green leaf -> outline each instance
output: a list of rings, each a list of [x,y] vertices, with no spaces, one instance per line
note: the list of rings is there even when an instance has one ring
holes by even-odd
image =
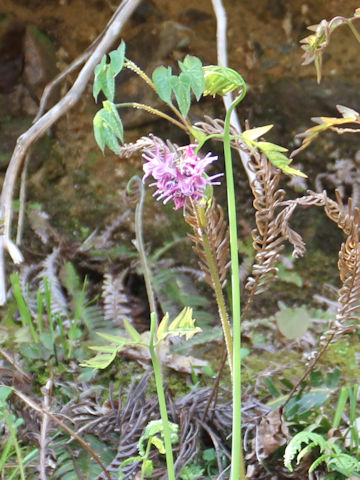
[[[211,65],[209,66],[204,66],[205,89],[202,95],[211,95],[215,96],[217,94],[222,96],[235,90],[241,88],[244,96],[246,92],[246,84],[244,80],[240,74],[234,70],[228,67],[223,67],[215,65]]]
[[[295,271],[287,269],[281,262],[278,266],[277,264],[278,272],[278,279],[284,282],[294,284],[299,287],[303,287],[303,281],[300,275]]]
[[[103,346],[89,346],[89,350],[90,348],[91,350],[103,353],[113,353],[114,350],[119,351],[119,347],[112,345],[109,346],[105,345]],[[124,346],[126,343],[128,342],[124,342]]]
[[[116,357],[117,353],[117,351],[115,348],[114,351],[110,354],[99,354],[97,355],[93,358],[79,365],[83,367],[88,367],[98,369],[104,369],[108,367],[113,361]]]
[[[245,130],[242,134],[243,137],[248,140],[255,140],[258,138],[263,136],[269,131],[273,128],[273,125],[267,125],[265,126],[259,127],[247,130]]]
[[[95,116],[93,120],[93,126],[95,139],[99,147],[103,153],[105,148],[106,142],[105,140],[103,123],[99,110]]]
[[[3,405],[12,392],[13,390],[13,388],[6,386],[2,385],[1,387],[0,385],[0,407]]]
[[[93,90],[93,95],[96,102],[98,95],[102,90],[108,100],[113,100],[115,89],[115,81],[112,70],[106,62],[106,54],[102,59],[100,64],[94,69],[95,75]]]
[[[286,406],[285,411],[286,416],[290,419],[296,416],[301,416],[315,409],[324,404],[329,397],[331,393],[329,389],[325,388],[314,388],[309,392],[304,394],[299,397],[292,397]]]
[[[303,336],[306,332],[310,323],[310,316],[307,310],[304,308],[298,307],[300,308],[286,308],[280,311],[276,316],[276,320],[280,331],[286,338],[290,339],[294,339]]]
[[[102,58],[100,63],[95,67],[94,71],[94,75],[93,94],[95,101],[96,103],[98,95],[102,89],[103,86],[106,82],[106,56],[105,54]]]
[[[196,153],[198,153],[201,148],[204,144],[206,142],[207,136],[204,132],[201,131],[196,128],[190,127],[189,129],[192,135],[198,144],[197,148],[196,149]]]
[[[135,343],[139,344],[143,343],[141,337],[141,336],[137,331],[130,323],[129,321],[124,318],[123,317],[123,321],[125,328],[129,334],[131,338],[134,342]]]
[[[157,93],[162,100],[168,104],[172,104],[171,97],[171,89],[170,80],[172,77],[172,71],[171,67],[160,66],[153,72],[152,79],[155,85]]]
[[[178,61],[181,71],[185,73],[189,76],[190,80],[190,86],[195,95],[198,102],[205,88],[205,84],[204,73],[201,60],[195,56],[187,55],[183,62]]]
[[[172,76],[170,80],[170,84],[172,88],[178,105],[181,113],[185,119],[190,109],[191,102],[190,83],[190,77],[186,73],[182,72],[178,77]]]
[[[278,151],[265,151],[264,153],[270,162],[285,173],[291,175],[296,175],[307,178],[307,175],[300,171],[288,166],[291,162],[291,160],[282,153]]]
[[[123,143],[124,140],[123,135],[123,126],[117,109],[114,103],[108,101],[104,101],[103,104],[104,109],[110,114],[107,118],[108,124],[111,129],[118,139]]]
[[[185,335],[187,340],[193,337],[197,333],[203,331],[199,327],[195,327],[195,320],[192,316],[192,308],[185,307],[175,319],[169,326],[168,332],[173,335]]]
[[[261,151],[265,152],[269,151],[286,152],[289,150],[285,148],[276,144],[271,143],[269,142],[261,141],[257,143],[257,146]]]
[[[117,50],[112,51],[109,55],[111,68],[115,76],[119,74],[122,69],[124,64],[125,54],[125,50],[126,46],[124,41],[122,40]]]
[[[150,459],[144,459],[142,465],[141,470],[144,476],[144,478],[150,478],[153,472],[153,461]]]
[[[139,455],[138,455],[136,456],[135,456],[128,458],[122,462],[121,463],[120,468],[122,468],[126,466],[136,462],[141,461],[143,460],[143,456]]]
[[[150,441],[157,449],[161,454],[165,454],[165,447],[164,443],[159,437],[153,436]]]
[[[112,101],[114,100],[115,92],[115,78],[112,70],[110,66],[107,66],[105,77],[105,82],[103,85],[102,89],[108,101]]]
[[[117,137],[123,142],[123,129],[122,124],[117,112],[113,112],[110,105],[114,105],[110,102],[103,102],[107,109],[103,108],[96,114],[93,120],[94,133],[97,144],[104,154],[105,145],[107,146],[115,153],[120,153],[120,146]]]
[[[123,69],[125,54],[125,44],[123,40],[117,50],[112,51],[109,55],[110,59],[110,63],[107,63],[107,55],[103,56],[100,63],[94,68],[94,74],[93,95],[96,102],[100,91],[102,91],[108,100],[113,101],[115,94],[115,77]]]
[[[324,451],[326,447],[328,442],[320,435],[316,433],[312,432],[305,431],[301,431],[293,437],[287,446],[285,451],[284,458],[284,464],[292,473],[293,468],[291,463],[299,451],[301,455],[302,443],[310,444],[311,447],[318,446],[320,447],[320,452]]]
[[[129,341],[127,338],[99,332],[97,332],[97,334],[106,340],[117,345],[122,348],[125,345],[129,343]]]
[[[345,453],[341,453],[340,448],[339,451],[334,453],[332,457],[328,455],[328,458],[324,461],[326,461],[328,470],[331,471],[333,470],[342,474],[347,479],[359,478],[360,467],[360,463],[357,458],[352,456]],[[313,471],[313,463],[309,470]]]
[[[146,440],[159,433],[163,431],[163,424],[162,420],[151,420],[146,426],[144,433],[141,438],[144,440]]]
[[[168,334],[167,329],[169,319],[169,315],[167,312],[164,317],[162,319],[159,325],[156,333],[158,341],[160,341],[167,337]]]

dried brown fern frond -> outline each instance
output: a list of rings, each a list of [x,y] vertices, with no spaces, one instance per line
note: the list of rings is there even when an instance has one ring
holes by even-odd
[[[227,224],[224,217],[224,213],[221,207],[220,207],[213,198],[210,205],[204,210],[205,218],[199,219],[199,212],[193,202],[189,204],[184,217],[186,222],[192,227],[194,233],[188,235],[193,243],[193,249],[200,259],[199,264],[201,269],[205,274],[205,280],[214,290],[214,280],[211,274],[211,268],[208,262],[206,254],[204,250],[204,235],[208,238],[212,254],[222,288],[225,284],[229,265],[229,233]]]
[[[145,136],[143,136],[133,143],[126,143],[121,147],[119,152],[119,156],[125,158],[129,158],[140,152],[144,149],[147,148],[151,148],[153,144],[153,142],[152,138]]]
[[[360,296],[360,262],[359,221],[360,214],[358,209],[353,207],[353,203],[351,197],[348,201],[347,207],[343,203],[339,191],[336,191],[336,201],[329,198],[325,191],[321,193],[317,193],[309,191],[308,194],[295,200],[284,202],[286,206],[278,216],[276,220],[284,236],[295,246],[294,253],[302,254],[304,251],[298,249],[301,241],[301,237],[290,229],[289,224],[290,219],[297,206],[307,207],[312,206],[318,206],[323,207],[326,214],[348,236],[346,241],[342,245],[339,254],[339,260],[338,265],[340,277],[343,284],[339,292],[339,306],[334,329],[341,335],[349,327],[342,326],[345,322],[353,320],[355,315],[359,313],[360,307],[358,303]]]
[[[276,221],[276,210],[283,200],[285,194],[283,190],[278,189],[278,185],[280,177],[280,171],[274,168],[266,158],[267,157],[254,152],[249,163],[249,168],[255,173],[256,179],[252,182],[251,187],[254,197],[253,205],[256,210],[255,218],[257,228],[252,231],[253,245],[256,252],[255,257],[255,263],[253,267],[252,274],[248,279],[246,285],[246,289],[250,291],[246,308],[248,309],[255,295],[260,293],[267,289],[269,282],[277,277],[277,270],[275,266],[278,261],[280,253],[283,247],[283,242],[285,238],[279,225]]]
[[[340,305],[336,318],[336,331],[337,335],[353,329],[355,325],[346,325],[344,324],[358,318],[360,311],[359,298],[360,300],[360,252],[359,229],[359,210],[355,208],[354,217],[354,221],[352,231],[345,242],[343,243],[339,253],[339,258],[338,265],[342,286],[339,291],[339,296],[338,301]]]
[[[204,117],[205,121],[195,123],[195,127],[205,133],[207,136],[212,135],[219,135],[218,137],[214,137],[213,140],[224,142],[220,136],[224,134],[224,121],[220,119],[214,119],[206,115]],[[236,149],[240,149],[248,152],[249,149],[244,142],[240,138],[236,138],[231,140],[231,146]],[[230,135],[236,136],[242,133],[232,125],[230,127]]]
[[[319,194],[310,191],[308,195],[295,201],[298,205],[306,206],[310,205],[323,206],[327,216],[337,224],[348,236],[346,240],[342,245],[339,254],[338,268],[342,285],[338,293],[338,308],[335,320],[331,321],[328,331],[320,338],[320,348],[311,362],[288,396],[283,408],[283,410],[304,380],[314,368],[327,349],[330,344],[344,334],[359,328],[359,322],[360,306],[359,302],[360,294],[360,244],[359,237],[360,233],[359,222],[360,214],[358,209],[353,207],[351,198],[349,199],[347,207],[344,206],[340,196],[337,191],[337,202],[328,198],[326,192]]]
[[[305,245],[300,235],[289,227],[289,222],[292,215],[298,206],[307,207],[315,206],[319,207],[323,207],[326,214],[331,220],[335,222],[340,229],[344,231],[345,234],[349,235],[354,227],[357,223],[355,216],[356,209],[353,208],[352,198],[349,198],[347,206],[344,206],[340,194],[336,190],[336,201],[329,198],[325,191],[319,193],[308,191],[307,194],[294,200],[290,200],[282,203],[285,208],[277,215],[276,222],[285,238],[293,245],[294,249],[293,255],[296,257],[302,257],[305,251]]]

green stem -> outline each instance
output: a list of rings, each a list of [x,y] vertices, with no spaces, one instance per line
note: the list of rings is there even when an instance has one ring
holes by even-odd
[[[212,139],[216,139],[223,140],[224,136],[224,134],[219,134],[221,133],[217,134],[213,134],[209,135],[202,139],[197,141],[199,142],[195,150],[195,153],[198,153],[207,141],[211,140]],[[240,134],[241,135],[231,135],[229,136],[230,140],[243,139],[245,144],[246,140],[245,141],[244,136]]]
[[[140,103],[134,102],[126,102],[124,103],[116,104],[116,107],[120,108],[123,107],[131,107],[141,109],[158,116],[163,118],[172,123],[181,129],[188,133],[189,131],[188,126],[183,124],[179,122],[173,118],[157,109]]]
[[[158,399],[161,418],[163,426],[163,430],[165,447],[166,462],[167,466],[168,480],[175,480],[175,473],[171,439],[171,435],[167,411],[165,396],[160,365],[160,363],[156,353],[156,349],[154,343],[154,339],[156,327],[156,319],[153,311],[151,314],[151,320],[150,335],[149,348],[153,366],[156,385]]]
[[[145,455],[143,456],[142,465],[141,476],[140,480],[144,480],[145,479],[144,462],[146,462],[148,460],[152,443],[151,444],[151,439],[149,439],[146,448]]]
[[[226,114],[224,126],[224,152],[227,192],[230,238],[231,270],[232,298],[233,332],[233,413],[232,440],[232,451],[231,480],[242,480],[246,479],[242,448],[241,421],[241,320],[240,297],[239,272],[236,208],[234,180],[233,175],[232,160],[230,138],[230,123],[231,113],[239,102],[244,98],[246,91],[244,86],[241,94],[232,104]]]
[[[223,332],[227,350],[227,354],[231,373],[233,377],[233,346],[230,323],[228,317],[220,280],[218,271],[210,243],[209,237],[206,232],[206,216],[204,207],[197,205],[193,201],[193,206],[197,216],[197,222],[201,230],[201,237],[204,250],[213,285],[220,318],[222,324]]]
[[[23,462],[21,451],[17,438],[17,430],[15,426],[13,424],[11,418],[7,423],[9,430],[10,437],[15,449],[21,480],[26,480]]]
[[[156,92],[156,88],[155,85],[148,75],[139,67],[132,61],[127,58],[125,58],[124,67],[128,68],[134,72],[139,76]]]
[[[355,37],[360,44],[360,36],[357,30],[354,26],[351,20],[347,23],[347,24],[350,29]]]
[[[126,58],[124,65],[125,67],[130,69],[140,76],[154,92],[158,95],[156,87],[154,83],[136,64],[130,60]],[[190,123],[182,116],[180,111],[171,103],[165,102],[170,108],[173,112],[182,122],[185,126],[187,132],[190,132],[191,127],[191,123]],[[170,118],[172,117],[167,117]]]
[[[137,182],[140,193],[140,198],[136,206],[135,215],[135,230],[137,246],[139,257],[143,272],[146,289],[150,310],[155,317],[156,325],[158,325],[158,321],[155,298],[154,292],[152,287],[151,276],[151,272],[147,260],[143,239],[143,211],[145,196],[145,189],[143,184],[139,176],[135,176],[129,181],[128,187],[131,191],[131,182]]]

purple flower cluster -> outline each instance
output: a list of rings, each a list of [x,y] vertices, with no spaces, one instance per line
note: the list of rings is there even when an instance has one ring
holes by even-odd
[[[208,165],[218,158],[209,154],[202,158],[194,153],[194,149],[197,145],[190,145],[172,150],[165,144],[153,138],[154,146],[144,151],[143,157],[146,161],[143,167],[145,174],[143,178],[144,182],[151,175],[156,181],[149,186],[156,186],[157,190],[154,194],[158,200],[163,200],[164,205],[172,199],[175,205],[174,210],[181,208],[185,208],[187,200],[191,199],[196,202],[204,197],[207,185],[216,185],[220,183],[212,180],[224,174],[219,174],[209,177],[205,174],[205,170]]]

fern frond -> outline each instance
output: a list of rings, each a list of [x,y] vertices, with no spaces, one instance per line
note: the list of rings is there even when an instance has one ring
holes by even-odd
[[[27,305],[27,306],[31,313],[33,319],[37,319],[37,290],[34,284],[34,276],[39,269],[39,266],[34,264],[30,265],[24,265],[20,267],[19,274],[19,280],[22,293]]]
[[[321,453],[326,449],[328,442],[320,435],[316,433],[312,432],[305,431],[301,431],[293,437],[287,446],[285,450],[284,459],[284,464],[292,473],[293,469],[292,462],[296,456],[298,465],[303,457],[302,453],[306,448],[306,452],[316,446],[320,448]],[[303,450],[302,446],[303,442],[304,443],[308,444]]]
[[[245,288],[250,291],[246,308],[247,310],[254,296],[261,293],[267,289],[270,281],[277,277],[277,270],[275,266],[278,262],[280,253],[283,248],[284,236],[280,227],[276,221],[276,210],[283,200],[285,194],[283,190],[278,189],[278,185],[280,177],[280,171],[275,169],[266,158],[265,155],[260,155],[256,153],[253,154],[249,163],[249,167],[256,175],[255,181],[251,185],[254,198],[253,204],[256,211],[255,217],[257,229],[252,231],[253,245],[256,252],[255,257],[255,263],[252,270],[252,274],[248,279]]]
[[[200,225],[198,216],[193,205],[190,204],[185,214],[184,219],[192,228],[194,233],[188,235],[193,243],[193,249],[198,256],[200,260],[199,264],[201,269],[205,275],[205,280],[211,288],[214,288],[213,281],[205,252],[203,246],[203,234],[208,237],[213,258],[218,272],[220,283],[224,287],[229,266],[229,234],[228,227],[224,218],[224,213],[221,207],[220,207],[213,198],[210,205],[206,208],[205,213],[204,225]]]
[[[222,142],[224,140],[220,137],[224,132],[224,121],[220,119],[214,119],[206,115],[204,117],[204,121],[195,123],[195,127],[204,132],[206,136],[215,135],[220,135],[218,137],[214,136],[213,140]],[[240,149],[245,151],[249,150],[244,141],[243,142],[241,138],[231,139],[231,146],[236,149]],[[236,136],[242,133],[233,126],[230,126],[230,135]]]
[[[360,293],[360,258],[359,223],[360,217],[359,210],[353,207],[353,203],[351,197],[348,201],[347,206],[344,206],[340,194],[336,190],[336,201],[329,198],[325,191],[321,193],[317,193],[309,191],[308,194],[295,200],[284,202],[286,206],[277,218],[277,223],[281,228],[284,236],[294,245],[294,238],[300,246],[299,239],[295,236],[289,226],[289,222],[292,214],[297,206],[307,207],[312,206],[323,207],[326,214],[348,237],[341,247],[339,254],[339,260],[338,265],[340,277],[343,284],[339,292],[339,302],[340,306],[337,314],[336,321],[330,334],[342,334],[354,327],[344,326],[344,323],[354,319],[359,312],[360,308],[358,304]],[[294,247],[295,256],[299,251],[295,243]]]
[[[60,248],[55,248],[51,254],[49,254],[41,264],[41,269],[36,278],[38,280],[47,279],[51,293],[51,310],[53,314],[68,317],[68,303],[63,291],[58,275]],[[44,286],[41,281],[40,287],[44,292]]]
[[[360,463],[357,458],[345,453],[340,453],[331,456],[327,461],[327,467],[329,471],[338,471],[344,475],[348,478],[353,478],[355,472],[360,472]]]
[[[131,321],[131,307],[129,299],[124,286],[124,278],[126,274],[126,271],[124,271],[118,275],[110,273],[105,274],[104,277],[102,289],[102,295],[104,306],[104,315],[105,319],[119,323],[125,318],[126,320]]]
[[[339,253],[339,258],[338,267],[343,284],[339,291],[339,296],[338,301],[340,305],[336,317],[336,321],[342,325],[341,331],[337,333],[344,333],[356,326],[344,326],[346,322],[353,320],[357,318],[360,310],[359,300],[360,296],[360,252],[359,231],[358,227],[354,225],[353,230],[347,239],[343,244]],[[358,210],[355,217],[358,222]]]

